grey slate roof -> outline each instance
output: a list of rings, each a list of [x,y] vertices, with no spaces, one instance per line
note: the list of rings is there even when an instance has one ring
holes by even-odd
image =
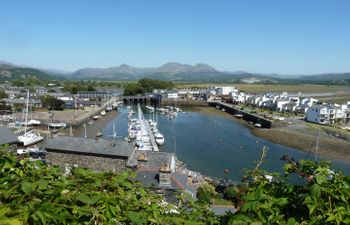
[[[133,154],[131,155],[127,165],[131,167],[139,165],[138,164],[138,160],[141,153],[144,153],[147,159],[147,162],[143,162],[142,165],[143,168],[156,170],[159,169],[162,164],[162,163],[171,165],[172,156],[173,158],[174,154],[174,153],[161,152],[147,151],[143,151],[135,150]]]
[[[313,105],[309,108],[312,109],[316,109],[320,110],[327,107],[326,105]]]
[[[7,103],[16,104],[26,104],[26,101],[28,100],[24,99],[16,99],[4,98],[3,101]],[[36,99],[30,98],[29,100],[29,104],[41,104],[41,100],[40,99]]]
[[[137,176],[136,180],[140,181],[145,187],[149,187],[162,188],[170,190],[181,190],[186,189],[187,175],[183,175],[178,173],[172,173],[171,176],[171,185],[169,186],[160,186],[159,183],[159,174],[158,170],[148,171],[150,170],[144,170],[140,169],[142,170],[137,171]]]
[[[48,140],[44,147],[47,151],[62,152],[67,153],[87,155],[97,155],[109,157],[126,158],[130,156],[132,149],[132,145],[124,141],[109,140],[101,139],[96,139],[76,137],[64,136],[60,136],[58,137],[52,138]]]
[[[0,127],[0,145],[9,144],[13,144],[18,143],[18,139],[16,135],[14,134],[10,128],[2,127]]]

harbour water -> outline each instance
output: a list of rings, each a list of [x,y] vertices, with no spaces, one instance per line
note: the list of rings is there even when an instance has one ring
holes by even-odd
[[[193,111],[182,113],[178,113],[177,117],[171,120],[163,115],[158,115],[158,129],[165,137],[166,143],[160,147],[160,151],[172,152],[176,151],[177,158],[184,162],[189,169],[200,172],[205,175],[217,177],[222,177],[226,176],[231,179],[240,181],[246,169],[253,168],[256,161],[260,159],[262,148],[266,145],[269,149],[265,164],[263,164],[263,168],[270,171],[282,171],[282,167],[284,162],[280,160],[281,156],[286,154],[295,159],[314,159],[314,154],[305,152],[270,142],[266,140],[256,137],[243,125],[233,120],[215,115],[210,115]],[[115,124],[118,136],[127,137],[127,109],[122,108],[119,115],[105,126],[103,132],[105,138],[112,138],[113,123]],[[340,170],[347,174],[350,174],[350,164],[342,161],[332,161],[335,170]],[[152,118],[152,115],[145,114],[146,118]],[[225,169],[229,171],[227,174],[224,173]],[[176,141],[176,147],[173,145]]]

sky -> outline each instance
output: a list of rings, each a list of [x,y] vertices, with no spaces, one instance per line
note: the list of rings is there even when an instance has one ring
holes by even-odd
[[[35,67],[71,71],[86,67],[112,67],[123,63],[139,67],[156,67],[168,62],[177,62],[189,64],[205,63],[223,71],[244,71],[262,73],[301,74],[313,74],[331,72],[350,72],[350,0],[295,0],[291,1],[267,0],[178,0],[174,1],[166,0],[127,0],[123,1],[111,0],[73,0],[48,1],[44,0],[2,0],[0,7],[0,59],[17,64]]]

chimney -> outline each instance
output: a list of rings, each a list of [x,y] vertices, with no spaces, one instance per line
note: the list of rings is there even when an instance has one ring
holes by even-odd
[[[141,162],[147,162],[148,160],[145,153],[141,153],[138,158],[138,161]]]
[[[163,164],[163,162],[159,170],[159,185],[162,186],[171,186],[171,172],[169,164]]]

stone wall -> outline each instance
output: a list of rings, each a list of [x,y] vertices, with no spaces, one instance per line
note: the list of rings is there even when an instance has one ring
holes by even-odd
[[[77,166],[81,167],[90,168],[96,171],[109,171],[120,172],[125,170],[126,168],[125,163],[126,165],[126,161],[122,159],[109,158],[105,157],[95,156],[90,156],[71,154],[51,152],[47,152],[46,156],[46,160],[53,164],[58,165],[64,169],[65,168],[67,164],[71,166]]]

